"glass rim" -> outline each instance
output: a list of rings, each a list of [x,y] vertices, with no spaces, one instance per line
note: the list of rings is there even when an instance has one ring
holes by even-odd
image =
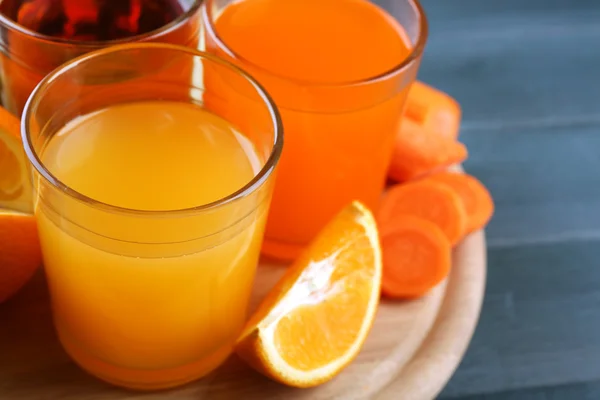
[[[344,82],[327,83],[316,81],[299,79],[279,74],[274,73],[252,62],[231,49],[222,39],[215,29],[213,14],[210,9],[215,0],[204,0],[202,6],[201,13],[205,28],[207,32],[216,42],[218,47],[222,50],[229,56],[262,72],[272,77],[298,84],[315,88],[325,88],[346,87],[377,83],[385,80],[403,71],[411,66],[423,53],[428,37],[428,21],[423,8],[419,0],[406,0],[414,6],[419,20],[419,33],[416,43],[411,50],[410,54],[392,68],[388,70],[366,78]],[[392,18],[396,19],[392,14]]]
[[[280,159],[283,147],[283,125],[279,111],[270,95],[255,79],[243,70],[231,63],[219,57],[194,49],[185,46],[162,43],[133,43],[109,47],[90,52],[75,58],[64,64],[46,76],[36,87],[27,100],[21,120],[21,139],[29,162],[42,177],[55,188],[60,190],[67,195],[95,208],[114,213],[151,217],[175,217],[207,212],[221,207],[246,197],[259,189],[272,174]],[[211,202],[187,208],[168,210],[141,210],[114,205],[100,201],[85,195],[73,189],[54,176],[46,167],[39,157],[32,142],[30,122],[34,106],[39,103],[39,97],[45,93],[49,86],[64,73],[72,70],[89,60],[115,53],[135,49],[170,50],[188,54],[189,56],[202,58],[221,65],[240,75],[251,84],[267,107],[274,130],[274,138],[269,156],[262,167],[244,186],[226,196]],[[194,87],[190,84],[190,89]]]
[[[4,25],[11,30],[34,39],[58,45],[69,46],[75,46],[86,49],[94,49],[103,47],[129,43],[133,41],[137,42],[154,38],[160,35],[167,34],[177,29],[189,18],[198,12],[204,1],[205,0],[195,0],[189,9],[167,24],[148,32],[124,38],[101,41],[75,40],[65,39],[43,34],[28,28],[22,25],[0,12],[0,25]]]

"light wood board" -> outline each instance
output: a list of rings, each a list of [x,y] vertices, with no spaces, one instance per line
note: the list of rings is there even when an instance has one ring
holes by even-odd
[[[467,237],[455,251],[451,276],[426,296],[414,301],[383,301],[379,308],[376,321],[358,358],[332,381],[313,389],[292,389],[273,382],[252,371],[233,355],[224,366],[208,377],[174,390],[149,393],[132,392],[109,386],[88,375],[71,362],[56,339],[52,325],[48,297],[43,276],[41,272],[14,298],[0,306],[0,399],[70,399],[162,399],[175,400],[184,399],[309,400],[397,399],[422,400],[433,399],[445,385],[460,361],[469,342],[478,319],[485,286],[486,262],[485,233],[479,231]],[[252,304],[257,303],[283,272],[284,266],[261,265]]]

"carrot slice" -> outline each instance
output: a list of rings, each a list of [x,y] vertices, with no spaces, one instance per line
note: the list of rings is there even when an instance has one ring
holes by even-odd
[[[451,246],[446,236],[438,226],[429,221],[415,216],[398,214],[392,221],[386,221],[380,225],[383,267],[382,284],[381,289],[383,295],[392,298],[415,298],[424,295],[446,278],[450,272],[451,262]]]
[[[457,101],[446,93],[435,88],[420,81],[417,81],[412,84],[407,97],[405,110],[403,116],[414,121],[424,129],[450,139],[457,139],[459,133],[460,123],[462,115],[461,107]]]
[[[401,182],[411,180],[464,161],[468,157],[468,152],[464,144],[424,129],[410,119],[404,119],[395,139],[394,149],[388,173],[389,177],[393,180]]]
[[[445,184],[455,191],[461,198],[467,214],[467,222],[466,233],[470,233],[485,227],[493,215],[495,207],[492,196],[484,185],[476,178],[468,174],[447,171],[430,175],[426,179]]]
[[[455,245],[465,235],[467,224],[467,214],[461,199],[459,195],[445,184],[429,180],[420,180],[412,182],[393,186],[383,197],[378,214],[378,221],[382,224],[393,223],[397,215],[408,214],[423,218],[437,225],[445,234],[451,245]]]

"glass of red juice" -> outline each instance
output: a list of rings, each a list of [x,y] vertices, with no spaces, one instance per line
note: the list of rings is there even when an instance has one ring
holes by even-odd
[[[87,52],[112,45],[133,42],[164,42],[198,48],[200,32],[200,11],[201,0],[0,0],[0,103],[16,116],[20,115],[31,92],[44,76],[67,61]],[[190,78],[193,69],[190,64]]]

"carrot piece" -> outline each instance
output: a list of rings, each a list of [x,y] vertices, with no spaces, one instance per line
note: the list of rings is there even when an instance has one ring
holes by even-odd
[[[466,233],[470,233],[485,227],[493,215],[495,208],[492,196],[484,185],[476,178],[468,174],[446,171],[430,175],[426,179],[445,184],[453,190],[460,196],[467,214],[467,222]]]
[[[398,215],[408,214],[423,218],[437,225],[445,234],[451,245],[456,245],[466,232],[467,222],[467,214],[461,199],[459,195],[445,184],[428,180],[420,180],[403,184],[398,184],[390,188],[381,201],[377,216],[378,221],[382,224],[388,224],[393,223]]]
[[[411,180],[464,161],[468,157],[468,152],[464,144],[431,132],[422,128],[410,119],[404,119],[396,136],[393,153],[388,172],[388,176],[393,180],[401,182]]]
[[[392,298],[415,298],[424,295],[441,282],[448,276],[451,266],[451,245],[445,235],[439,227],[431,222],[415,216],[398,214],[394,219],[383,222],[380,226],[380,233],[382,250],[383,270],[381,291],[383,295]]]
[[[412,84],[407,97],[405,109],[403,117],[414,121],[424,129],[450,139],[456,139],[458,138],[462,112],[459,103],[453,98],[447,94],[420,81],[417,81]]]

